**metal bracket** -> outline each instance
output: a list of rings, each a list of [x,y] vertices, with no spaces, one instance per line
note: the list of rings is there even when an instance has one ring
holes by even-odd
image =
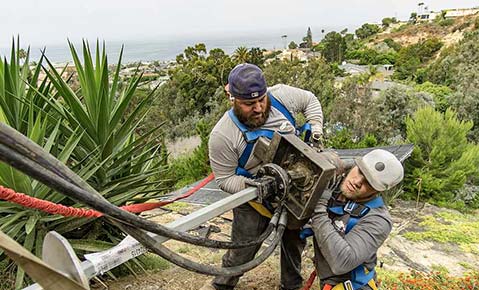
[[[87,289],[89,289],[89,281],[82,268],[81,263],[70,244],[63,236],[54,231],[50,231],[44,238],[42,254],[42,260],[53,268],[67,275],[79,283]]]

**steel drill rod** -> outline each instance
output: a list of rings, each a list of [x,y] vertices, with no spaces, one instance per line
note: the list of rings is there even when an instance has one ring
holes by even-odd
[[[127,236],[122,242],[108,250],[88,255],[86,260],[81,263],[81,267],[88,279],[104,273],[125,262],[147,252],[147,248],[141,245],[138,241],[134,240],[131,236]],[[197,227],[211,219],[220,215],[240,205],[257,198],[256,188],[250,187],[235,194],[229,196],[221,200],[165,225],[167,227],[179,231],[187,231]],[[150,234],[158,245],[170,239],[166,237]],[[26,290],[38,290],[43,289],[37,284],[33,284],[23,289]]]

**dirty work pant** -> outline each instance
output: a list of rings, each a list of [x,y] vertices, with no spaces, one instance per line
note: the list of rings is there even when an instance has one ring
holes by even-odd
[[[284,233],[281,245],[281,285],[282,289],[295,289],[301,287],[302,283],[301,270],[301,254],[305,246],[305,242],[299,238],[299,230],[290,230],[286,229]],[[234,242],[255,240],[266,228],[269,223],[269,219],[262,216],[246,203],[232,210],[234,215],[232,227],[231,240]],[[223,267],[229,267],[243,264],[252,260],[262,245],[245,248],[228,250],[223,257]],[[233,290],[241,276],[235,276],[231,277],[223,276],[217,276],[213,281],[213,286],[219,290]]]

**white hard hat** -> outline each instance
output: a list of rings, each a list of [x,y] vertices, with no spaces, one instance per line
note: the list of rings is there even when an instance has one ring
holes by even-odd
[[[380,149],[376,149],[355,160],[357,165],[362,173],[366,178],[371,186],[378,191],[383,191],[393,187],[402,181],[404,174],[404,170],[402,164],[396,157],[396,156],[388,151]]]

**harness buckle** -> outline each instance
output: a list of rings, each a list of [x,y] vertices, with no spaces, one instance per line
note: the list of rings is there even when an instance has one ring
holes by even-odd
[[[348,201],[344,207],[344,212],[349,213],[347,214],[351,214],[356,207],[358,205],[354,202],[350,201]]]
[[[357,217],[359,218],[365,215],[369,212],[370,209],[371,208],[365,205],[358,204],[354,202],[350,201],[348,201],[344,207],[343,209],[345,213],[346,213],[353,217]]]
[[[350,280],[348,280],[344,282],[343,283],[345,290],[354,290],[352,283]]]

